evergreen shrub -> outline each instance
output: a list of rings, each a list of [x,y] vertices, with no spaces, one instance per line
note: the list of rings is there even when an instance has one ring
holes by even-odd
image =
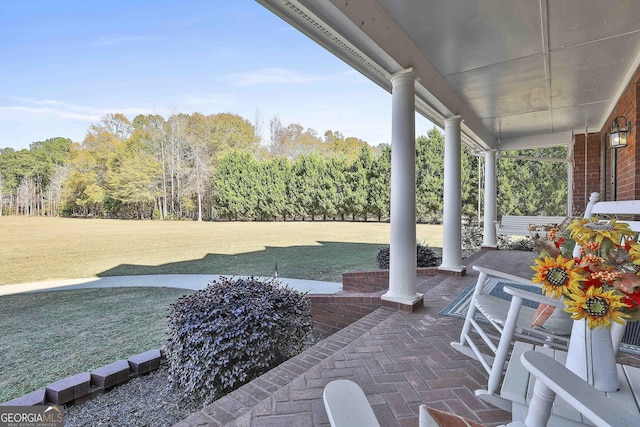
[[[527,237],[516,240],[508,241],[499,244],[499,249],[512,250],[529,251],[533,251],[534,245],[535,243],[533,237]]]
[[[287,287],[279,286],[273,279],[239,278],[223,278],[211,283],[204,289],[183,297],[171,305],[169,312],[169,327],[168,338],[165,344],[165,353],[169,363],[170,382],[184,390],[186,395],[202,400],[206,404],[232,391],[299,353],[305,348],[307,337],[312,328],[309,300],[305,298],[305,293]]]
[[[417,268],[437,266],[440,261],[440,259],[433,250],[426,245],[417,244],[416,254],[417,260]],[[390,249],[389,247],[380,247],[376,257],[378,268],[383,269],[389,269]]]
[[[479,250],[481,247],[483,239],[483,225],[478,222],[474,221],[467,224],[463,224],[462,229],[461,239],[462,251],[462,257],[464,258],[468,257]]]
[[[462,226],[462,252],[463,258],[465,258],[480,250],[483,240],[483,224],[476,221],[474,221]],[[498,235],[497,240],[498,248],[504,250],[514,250],[533,251],[534,241],[532,237],[526,237],[516,240],[511,240],[502,235]]]

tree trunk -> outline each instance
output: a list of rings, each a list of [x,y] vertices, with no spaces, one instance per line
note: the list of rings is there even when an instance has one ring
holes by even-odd
[[[161,219],[164,220],[167,214],[167,176],[165,156],[165,149],[163,137],[161,137],[161,150],[162,172],[162,182],[163,202],[159,207],[161,214]]]

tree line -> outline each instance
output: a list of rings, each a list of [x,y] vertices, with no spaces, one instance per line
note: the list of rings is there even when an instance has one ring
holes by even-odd
[[[208,115],[194,114],[173,114],[167,120],[158,115],[139,115],[131,121],[121,114],[108,115],[89,128],[83,141],[78,143],[59,137],[37,142],[25,150],[0,149],[0,214],[71,216],[111,218],[226,220],[389,220],[391,147],[387,144],[372,148],[364,141],[329,130],[321,137],[313,130],[294,124],[284,126],[277,117],[270,121],[268,141],[263,141],[260,123],[252,123],[239,116],[226,113]],[[498,194],[499,214],[529,215],[533,214],[562,215],[566,209],[566,166],[560,163],[534,162],[518,159],[501,159],[498,163]],[[444,136],[435,128],[425,136],[416,138],[416,161],[417,219],[423,222],[441,220],[443,200]],[[471,219],[477,216],[482,188],[482,159],[462,148],[462,207],[464,216]],[[567,153],[563,147],[527,151],[526,155],[559,158]]]

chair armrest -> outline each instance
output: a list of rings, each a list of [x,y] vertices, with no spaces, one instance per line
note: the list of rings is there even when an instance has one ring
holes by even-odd
[[[549,356],[539,352],[527,351],[522,354],[521,359],[523,365],[529,372],[570,405],[580,412],[597,426],[640,426],[640,418],[636,417],[614,401],[606,397],[604,393],[598,391],[575,374]]]
[[[331,427],[381,427],[365,394],[358,384],[352,381],[342,379],[332,381],[325,386],[323,393],[323,398],[324,404]]]
[[[545,304],[560,308],[564,308],[564,302],[559,299],[550,298],[544,295],[541,295],[524,290],[507,286],[504,286],[503,289],[505,292],[513,296],[517,296],[524,299],[537,302],[543,304]]]
[[[502,272],[497,270],[492,269],[480,266],[475,265],[471,268],[476,271],[487,274],[487,275],[504,279],[509,281],[527,285],[538,286],[539,288],[539,285],[532,283],[529,279]]]

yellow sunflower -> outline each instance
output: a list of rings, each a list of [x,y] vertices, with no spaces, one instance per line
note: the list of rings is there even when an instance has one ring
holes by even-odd
[[[630,243],[630,248],[628,252],[630,256],[632,264],[640,264],[640,244],[635,242]]]
[[[631,316],[618,310],[627,307],[622,301],[623,296],[614,289],[606,291],[601,287],[596,287],[592,286],[585,292],[580,289],[570,297],[573,299],[565,299],[565,311],[572,314],[572,319],[579,320],[585,318],[587,319],[587,324],[590,329],[605,327],[611,328],[611,321],[623,324],[625,319]]]
[[[580,282],[586,279],[580,274],[580,270],[574,266],[575,262],[572,258],[566,260],[560,255],[556,258],[546,257],[542,259],[539,258],[535,260],[536,265],[531,267],[537,272],[533,277],[532,282],[537,283],[541,283],[544,292],[547,296],[558,298],[565,294],[568,294],[580,290]]]
[[[595,241],[601,244],[605,238],[610,240],[614,245],[619,245],[623,236],[630,237],[634,235],[634,233],[626,222],[618,223],[616,219],[611,219],[607,222],[602,222],[596,217],[590,217],[592,218],[575,219],[567,226],[567,230],[571,230],[571,238],[583,247],[588,241]]]

